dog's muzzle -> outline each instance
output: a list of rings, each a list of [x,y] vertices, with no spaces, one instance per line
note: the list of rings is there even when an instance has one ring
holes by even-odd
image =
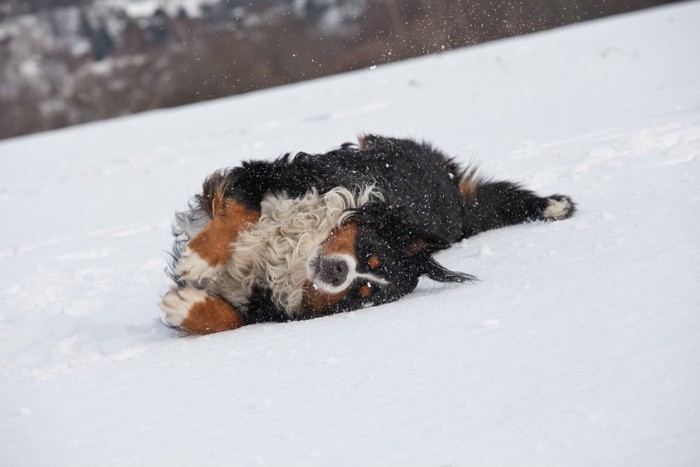
[[[355,267],[355,261],[346,255],[340,255],[324,256],[319,249],[311,255],[307,264],[307,277],[315,286],[331,293],[335,293],[344,290],[348,286]]]
[[[349,266],[344,258],[336,256],[328,257],[320,256],[318,262],[316,280],[326,283],[334,287],[337,287],[343,284],[346,280],[348,275]]]

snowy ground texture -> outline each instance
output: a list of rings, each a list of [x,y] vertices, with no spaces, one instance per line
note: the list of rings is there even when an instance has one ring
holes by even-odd
[[[0,143],[0,448],[2,465],[366,465],[663,466],[700,465],[700,42],[700,2],[636,13],[446,54],[179,109],[155,112]],[[156,302],[169,285],[165,273],[171,218],[211,171],[251,157],[272,157],[289,150],[324,151],[365,131],[426,138],[464,162],[480,161],[483,173],[521,180],[543,194],[570,194],[581,208],[574,218],[559,223],[522,225],[479,235],[438,256],[445,265],[480,277],[474,285],[438,285],[426,280],[415,293],[394,304],[305,322],[252,326],[208,337],[180,337],[159,323]]]

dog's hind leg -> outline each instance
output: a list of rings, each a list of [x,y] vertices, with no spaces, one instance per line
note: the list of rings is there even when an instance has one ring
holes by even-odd
[[[197,197],[201,206],[212,218],[198,234],[189,240],[184,250],[178,258],[174,271],[177,277],[187,281],[200,282],[205,279],[213,277],[224,268],[231,255],[230,245],[247,226],[258,221],[261,213],[257,210],[248,208],[233,198],[226,196],[227,178],[225,174],[217,173],[207,179],[204,185],[203,194]]]
[[[245,325],[245,318],[227,302],[217,297],[211,296],[204,291],[190,286],[185,286],[180,288],[173,288],[166,294],[161,302],[160,306],[164,313],[163,318],[167,325],[187,331],[193,334],[206,334],[235,329]]]
[[[575,203],[567,196],[557,194],[546,197],[541,197],[515,183],[507,181],[486,181],[475,176],[474,170],[463,175],[459,185],[460,192],[464,197],[463,237],[465,238],[487,230],[538,220],[552,221],[565,219],[572,216],[575,211]]]

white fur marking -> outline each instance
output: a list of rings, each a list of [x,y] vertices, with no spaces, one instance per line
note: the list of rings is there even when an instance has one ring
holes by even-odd
[[[160,304],[160,308],[164,313],[164,319],[166,323],[172,326],[179,327],[189,315],[190,309],[195,305],[205,300],[208,296],[206,292],[195,288],[187,286],[181,289],[171,289],[164,297]]]
[[[220,265],[212,266],[197,253],[192,250],[187,246],[179,258],[175,272],[175,273],[183,279],[189,281],[200,282],[204,279],[213,277],[224,269],[224,265]]]
[[[572,205],[570,201],[565,198],[559,200],[552,198],[548,199],[549,204],[542,214],[545,219],[559,220],[563,219],[567,217],[571,211]]]

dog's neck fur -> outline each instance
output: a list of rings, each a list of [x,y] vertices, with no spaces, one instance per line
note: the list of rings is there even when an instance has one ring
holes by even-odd
[[[241,233],[231,245],[232,255],[224,270],[204,284],[207,290],[223,297],[233,305],[245,312],[254,287],[261,287],[271,290],[273,303],[290,318],[299,313],[303,297],[303,287],[307,279],[307,261],[310,255],[329,235],[332,230],[340,225],[350,214],[349,209],[357,209],[369,202],[382,199],[381,193],[372,185],[352,191],[345,188],[336,188],[324,194],[311,190],[299,198],[289,199],[282,194],[265,196],[261,204],[261,215],[260,220]]]

